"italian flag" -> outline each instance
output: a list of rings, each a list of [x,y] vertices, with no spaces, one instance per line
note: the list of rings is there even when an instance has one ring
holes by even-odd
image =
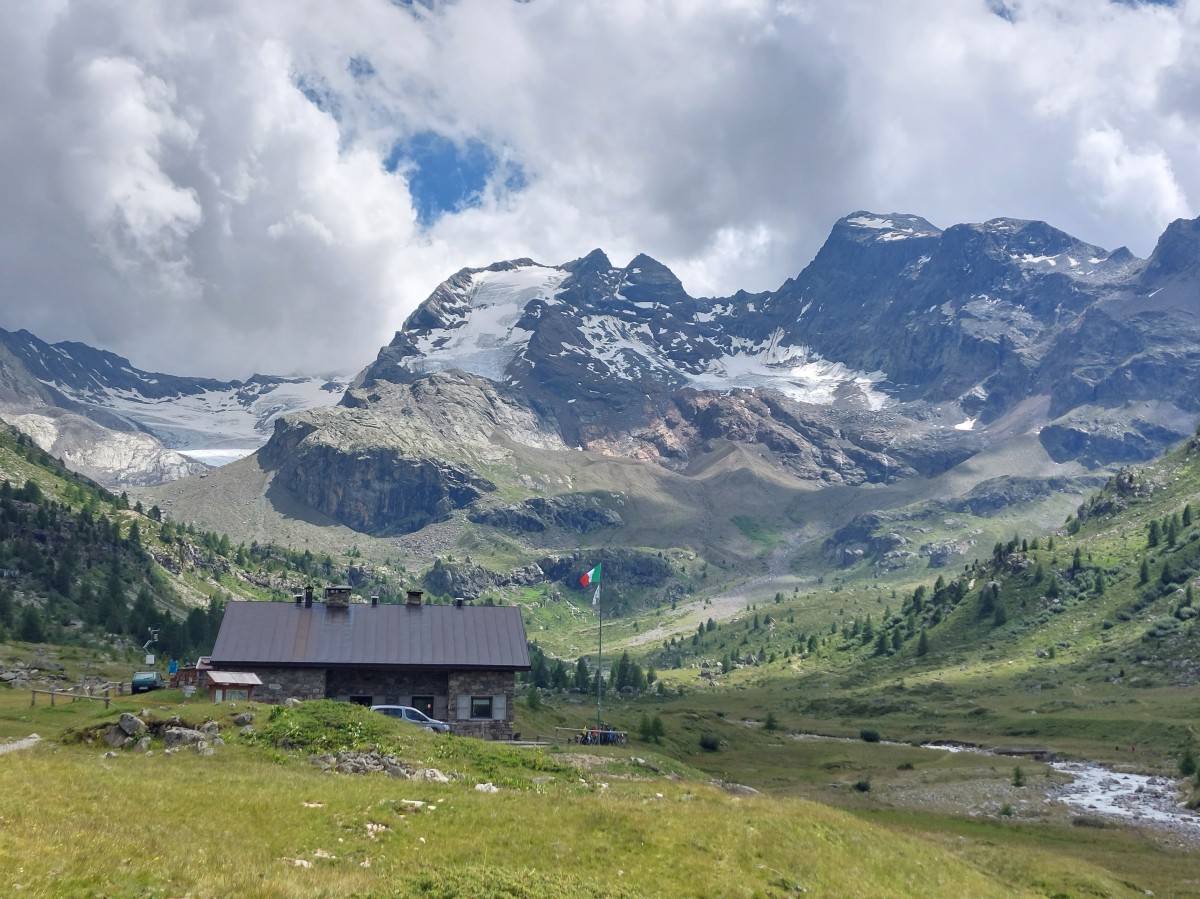
[[[597,564],[596,566],[581,576],[580,580],[581,586],[586,588],[594,584],[599,584],[601,581],[601,565]]]

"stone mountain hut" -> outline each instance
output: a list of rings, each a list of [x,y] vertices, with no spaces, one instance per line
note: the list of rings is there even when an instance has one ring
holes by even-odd
[[[292,603],[234,601],[227,604],[211,658],[213,667],[223,672],[255,673],[263,684],[254,689],[255,700],[276,704],[290,697],[301,699],[333,699],[369,705],[411,705],[449,724],[452,733],[496,739],[511,739],[516,673],[531,668],[522,616],[517,606],[425,605],[420,590],[409,590],[406,604],[351,603],[349,587],[326,587],[324,602],[314,602],[311,586]]]

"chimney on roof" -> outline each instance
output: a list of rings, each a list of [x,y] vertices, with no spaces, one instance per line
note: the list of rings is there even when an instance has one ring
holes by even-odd
[[[294,594],[294,601],[296,606],[299,607],[301,606],[303,598],[302,594],[296,593],[298,594]]]
[[[419,589],[409,589],[407,592],[407,596],[406,605],[409,607],[420,607],[422,604],[423,591]]]
[[[377,607],[379,600],[379,595],[371,595],[371,607]]]
[[[307,608],[311,608],[313,604],[313,589],[311,585],[306,585],[304,593],[304,606]]]
[[[455,608],[462,608],[464,604],[464,600],[463,597],[456,597],[455,602]]]

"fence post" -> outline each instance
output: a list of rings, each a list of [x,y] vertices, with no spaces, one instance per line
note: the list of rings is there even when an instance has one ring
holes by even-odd
[[[31,702],[30,707],[33,708],[36,704],[36,690],[31,690]]]

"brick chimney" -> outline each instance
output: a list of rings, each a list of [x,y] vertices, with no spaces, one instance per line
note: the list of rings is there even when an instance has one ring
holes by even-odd
[[[406,606],[411,607],[419,607],[422,605],[423,591],[419,589],[409,589],[407,592]]]

